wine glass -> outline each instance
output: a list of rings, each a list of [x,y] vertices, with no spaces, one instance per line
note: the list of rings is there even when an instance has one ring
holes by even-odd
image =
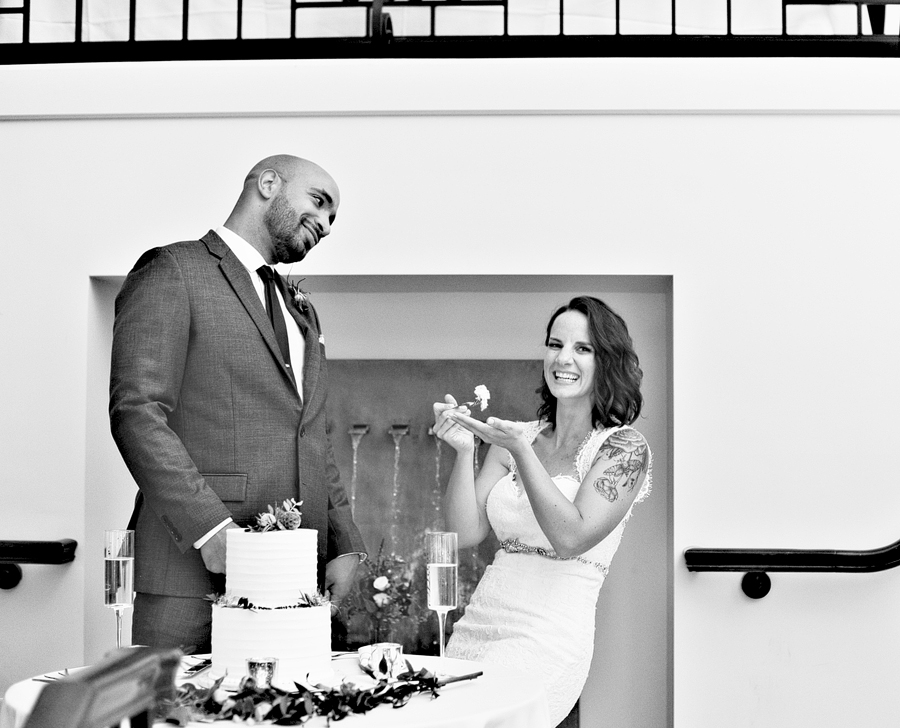
[[[134,530],[106,530],[105,535],[105,605],[115,611],[117,624],[116,648],[122,648],[122,619],[124,610],[133,606],[134,598]]]
[[[458,589],[458,549],[457,532],[428,532],[426,536],[427,602],[428,608],[437,612],[439,621],[439,654],[443,658],[445,643],[445,624],[447,612],[457,607]]]

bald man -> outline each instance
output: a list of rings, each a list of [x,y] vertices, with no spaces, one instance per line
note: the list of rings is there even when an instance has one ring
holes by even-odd
[[[290,497],[302,502],[302,527],[318,530],[320,590],[337,602],[349,592],[365,550],[336,467],[326,424],[325,406],[327,379],[324,339],[315,310],[307,299],[297,301],[276,272],[267,291],[268,265],[301,261],[331,231],[341,199],[337,184],[325,170],[308,160],[282,154],[262,160],[248,174],[235,207],[223,225],[200,238],[149,250],[136,263],[117,298],[111,364],[110,415],[112,435],[139,489],[130,526],[136,530],[135,597],[132,644],[181,648],[191,652],[210,652],[211,605],[205,596],[224,590],[225,531],[250,524],[258,514]]]

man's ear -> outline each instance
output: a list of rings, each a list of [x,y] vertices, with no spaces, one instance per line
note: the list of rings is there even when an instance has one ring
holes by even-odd
[[[274,197],[280,189],[283,182],[279,174],[274,169],[264,169],[257,178],[257,189],[264,199],[270,199]]]

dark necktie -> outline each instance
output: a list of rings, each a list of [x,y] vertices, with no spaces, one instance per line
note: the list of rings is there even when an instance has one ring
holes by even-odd
[[[272,268],[268,266],[261,266],[257,271],[264,283],[266,308],[286,367],[291,370],[291,363],[287,330],[285,320],[281,308],[278,291],[281,287],[280,281]]]

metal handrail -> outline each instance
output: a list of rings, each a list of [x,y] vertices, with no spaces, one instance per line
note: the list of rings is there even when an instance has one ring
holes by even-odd
[[[62,564],[74,561],[77,542],[72,539],[62,539],[54,541],[34,541],[0,540],[0,563]]]
[[[806,550],[788,549],[728,549],[692,548],[685,550],[684,557],[689,571],[762,571],[795,572],[876,572],[900,566],[900,540],[887,546],[870,550],[837,550],[815,549]]]
[[[22,578],[22,570],[19,564],[25,563],[32,564],[65,564],[74,561],[77,543],[74,539],[62,539],[54,541],[36,541],[0,540],[0,589],[7,590],[15,588],[20,582]]]
[[[746,595],[757,599],[766,595],[772,586],[767,572],[825,572],[864,573],[881,571],[900,566],[900,540],[889,545],[871,550],[793,549],[741,549],[689,548],[684,551],[684,558],[688,570],[694,572],[713,571],[746,572],[741,585]]]

